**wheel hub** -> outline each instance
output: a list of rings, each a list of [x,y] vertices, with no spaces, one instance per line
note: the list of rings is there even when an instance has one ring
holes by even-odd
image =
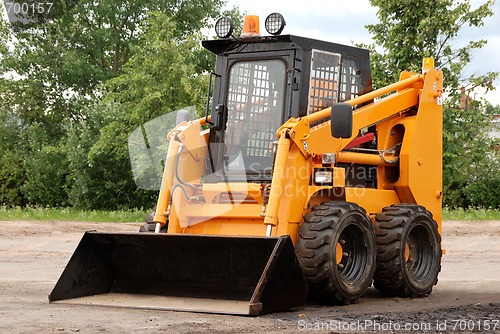
[[[341,262],[343,257],[343,249],[341,244],[339,243],[337,243],[336,248],[336,263],[338,266]]]

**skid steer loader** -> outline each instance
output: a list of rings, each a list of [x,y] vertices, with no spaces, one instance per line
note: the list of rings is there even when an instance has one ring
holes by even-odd
[[[437,282],[441,259],[441,206],[442,72],[434,69],[433,58],[424,59],[422,73],[402,72],[398,82],[372,92],[368,50],[311,39],[280,34],[285,23],[281,14],[273,13],[264,21],[269,36],[259,35],[258,17],[246,16],[242,37],[232,38],[233,22],[225,17],[216,23],[217,40],[203,41],[202,45],[217,56],[216,68],[210,79],[205,118],[180,122],[168,135],[169,147],[155,213],[141,230],[150,233],[86,233],[49,297],[52,302],[60,301],[86,304],[251,315],[280,311],[303,305],[308,297],[324,304],[348,304],[356,302],[372,284],[382,295],[408,297],[427,296]]]

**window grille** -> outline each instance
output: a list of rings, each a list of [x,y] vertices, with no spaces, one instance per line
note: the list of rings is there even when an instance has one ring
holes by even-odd
[[[236,63],[230,70],[230,83],[228,89],[228,124],[224,142],[227,147],[227,155],[230,163],[232,157],[241,154],[245,164],[245,169],[260,172],[271,168],[273,155],[273,143],[276,139],[276,131],[282,123],[284,102],[285,77],[286,71],[284,62],[277,60],[268,60]]]
[[[309,91],[308,114],[314,113],[330,106],[338,100],[339,77],[340,65],[340,54],[331,53],[317,50],[313,50],[312,55],[310,77]]]
[[[358,69],[355,62],[351,60],[344,60],[342,63],[342,77],[339,96],[339,102],[346,101],[356,97],[359,95],[359,90],[362,85],[361,77]]]

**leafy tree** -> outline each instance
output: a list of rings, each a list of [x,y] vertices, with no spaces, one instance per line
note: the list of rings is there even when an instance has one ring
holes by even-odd
[[[134,54],[123,70],[123,74],[116,78],[109,80],[105,85],[106,92],[104,101],[118,102],[133,122],[137,126],[151,119],[181,107],[195,105],[203,107],[206,91],[206,77],[201,73],[197,71],[195,53],[200,50],[200,45],[201,34],[195,34],[182,40],[177,39],[176,25],[165,15],[159,12],[151,12],[144,28],[144,33],[138,41]]]
[[[104,86],[104,97],[87,110],[88,118],[72,126],[67,145],[71,183],[75,185],[70,192],[70,200],[72,205],[83,208],[152,207],[157,193],[137,189],[132,175],[127,145],[128,135],[140,125],[153,118],[179,108],[194,104],[203,107],[206,84],[206,76],[196,73],[196,65],[192,57],[193,51],[199,48],[198,36],[189,37],[183,40],[176,37],[175,24],[164,14],[157,12],[151,12],[144,26],[144,34],[138,41],[134,54],[125,66],[121,75],[106,82]],[[165,132],[157,135],[164,137]]]
[[[484,201],[480,202],[475,200],[481,196],[470,197],[472,185],[478,182],[487,182],[492,179],[480,171],[486,166],[492,166],[491,147],[486,131],[490,119],[483,103],[479,101],[472,101],[465,110],[459,105],[463,87],[468,93],[477,87],[495,88],[491,85],[499,73],[490,72],[477,76],[464,77],[463,70],[470,61],[474,51],[484,46],[488,42],[483,39],[470,41],[464,45],[456,47],[456,40],[464,27],[481,27],[485,18],[493,15],[492,8],[494,1],[489,0],[475,9],[471,9],[470,1],[444,0],[440,1],[424,0],[405,1],[401,0],[369,0],[372,5],[378,7],[379,23],[366,26],[376,42],[369,47],[372,52],[372,67],[375,86],[381,87],[398,80],[401,70],[420,71],[421,62],[424,57],[435,57],[436,67],[444,72],[446,98],[443,117],[443,174],[444,204],[453,207],[464,207],[484,205]],[[482,187],[474,187],[475,194]]]
[[[17,138],[8,142],[0,160],[0,181],[4,181],[0,191],[0,203],[21,205],[27,202],[51,206],[72,205],[88,208],[112,208],[143,205],[141,201],[149,195],[134,187],[126,150],[126,136],[139,122],[168,111],[178,105],[201,105],[202,88],[205,89],[205,77],[201,74],[211,68],[213,58],[198,47],[199,32],[218,17],[225,0],[143,0],[123,1],[55,0],[50,12],[32,15],[30,23],[11,26],[0,19],[0,110],[11,118],[0,119],[0,129],[13,125]],[[34,0],[26,2],[37,4]]]
[[[21,188],[25,181],[26,177],[23,162],[23,157],[21,148],[16,146],[20,139],[20,131],[18,120],[10,115],[4,113],[0,113],[0,205],[12,206],[25,205],[25,199],[21,191]]]
[[[68,206],[67,188],[68,184],[66,179],[68,171],[66,154],[63,148],[59,145],[45,145],[38,151],[32,153],[32,157],[24,162],[24,167],[26,174],[26,179],[22,187],[22,192],[27,201],[34,205],[40,205],[44,207],[64,207]]]
[[[11,107],[28,122],[43,122],[49,132],[53,131],[50,126],[59,127],[63,119],[79,119],[86,115],[81,115],[81,103],[100,96],[100,84],[122,73],[123,67],[133,55],[142,36],[149,13],[159,11],[172,19],[175,29],[176,38],[184,39],[201,30],[211,20],[218,16],[224,0],[147,0],[124,1],[106,0],[100,1],[80,0],[56,0],[50,12],[42,15],[34,24],[16,26],[14,46],[12,50],[0,49],[2,60],[2,74],[13,71],[19,76],[18,80],[13,80]]]
[[[455,47],[456,39],[465,26],[474,27],[484,26],[484,19],[493,15],[492,8],[495,0],[487,0],[484,4],[471,11],[470,1],[444,0],[437,1],[427,0],[415,0],[411,1],[397,0],[369,0],[372,5],[378,7],[377,16],[380,23],[365,26],[373,36],[375,44],[371,46],[373,57],[373,75],[375,83],[379,86],[383,86],[399,80],[399,73],[404,70],[419,72],[421,68],[421,62],[424,57],[435,57],[436,67],[443,70],[446,81],[446,90],[453,93],[465,84],[490,85],[497,74],[491,72],[483,75],[478,78],[473,76],[462,81],[463,69],[471,60],[472,53],[485,45],[487,41],[483,39],[471,41],[462,46]]]
[[[85,112],[90,116],[81,122],[72,125],[67,138],[66,151],[69,167],[68,181],[72,186],[68,191],[70,204],[75,207],[83,209],[104,209],[111,210],[132,208],[149,207],[152,202],[153,193],[148,193],[137,188],[134,183],[130,166],[126,144],[128,133],[132,127],[126,115],[118,104],[105,104],[98,101]]]
[[[25,174],[23,166],[23,160],[18,149],[13,151],[4,151],[0,156],[0,206],[18,206],[26,204],[25,199],[20,190],[25,180]]]

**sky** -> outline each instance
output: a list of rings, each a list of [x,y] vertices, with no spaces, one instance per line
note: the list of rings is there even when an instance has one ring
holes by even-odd
[[[368,0],[354,0],[348,1],[332,0],[328,1],[322,0],[308,0],[304,1],[290,0],[228,0],[227,7],[238,6],[242,12],[260,16],[261,32],[265,34],[264,21],[268,14],[275,12],[281,13],[285,18],[287,25],[282,33],[314,38],[337,43],[351,45],[357,43],[372,44],[372,39],[365,26],[377,23],[376,8],[371,6]],[[472,61],[465,70],[464,74],[484,74],[490,71],[500,72],[500,59],[499,55],[500,47],[500,0],[496,0],[493,9],[494,15],[486,19],[483,27],[475,28],[467,28],[461,31],[461,35],[452,41],[453,46],[460,47],[472,40],[485,39],[489,42],[481,49],[474,52]],[[488,93],[478,92],[478,95],[483,97],[495,105],[500,104],[500,78],[494,83],[497,89]],[[487,0],[470,0],[471,6],[475,9]],[[5,17],[5,9],[1,14]]]
[[[261,33],[265,33],[264,20],[271,12],[279,12],[284,16],[287,24],[282,34],[290,34],[350,45],[354,43],[361,43],[372,44],[371,36],[365,27],[366,25],[378,23],[376,15],[377,8],[371,6],[368,0],[357,0],[345,1],[333,0],[329,1],[317,0],[298,1],[294,0],[228,0],[228,7],[238,6],[242,12],[260,16]],[[494,16],[485,19],[483,27],[475,28],[464,28],[460,36],[451,42],[455,48],[465,45],[468,41],[482,39],[488,40],[487,45],[481,49],[474,52],[472,61],[465,70],[465,74],[484,74],[490,71],[500,71],[500,4],[500,0],[497,0],[493,7]],[[478,92],[478,95],[482,96],[495,105],[500,103],[500,78],[495,83],[497,89],[488,93]],[[487,0],[470,0],[472,8],[476,8]]]

